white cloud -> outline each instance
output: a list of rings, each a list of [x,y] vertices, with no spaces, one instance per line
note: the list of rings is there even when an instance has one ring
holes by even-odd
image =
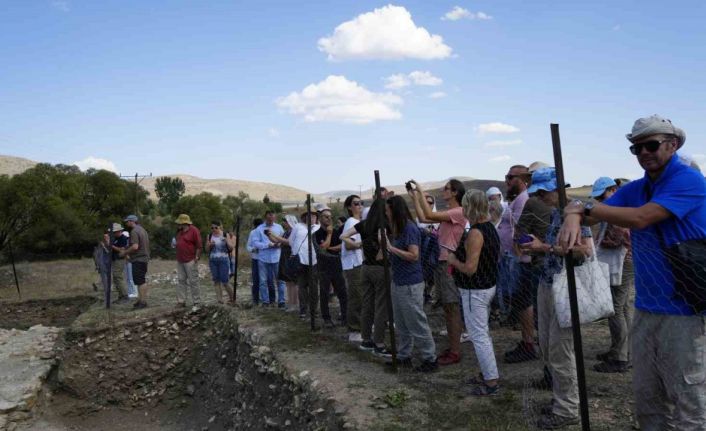
[[[513,140],[499,140],[487,142],[483,145],[486,147],[504,147],[520,145],[524,142],[520,139],[515,139]]]
[[[402,74],[395,74],[385,78],[386,83],[384,88],[396,90],[412,85],[423,86],[438,86],[442,84],[443,80],[435,76],[430,71],[414,71],[406,75]]]
[[[101,170],[101,169],[117,173],[118,171],[116,166],[113,162],[106,159],[98,158],[90,156],[82,160],[71,163],[76,166],[83,171],[93,168],[94,169]]]
[[[316,84],[307,85],[301,92],[292,92],[288,96],[280,98],[276,102],[279,107],[286,110],[291,114],[303,116],[305,121],[310,122],[328,121],[361,124],[365,124],[381,120],[396,120],[402,118],[401,114],[396,107],[404,102],[400,96],[390,93],[376,93],[368,90],[354,81],[349,80],[343,76],[330,75],[324,80]]]
[[[474,13],[464,8],[456,6],[449,11],[441,18],[442,20],[455,21],[463,19],[474,20],[491,20],[493,17],[483,12]]]
[[[488,134],[492,133],[501,134],[506,134],[515,133],[520,131],[520,129],[514,126],[500,122],[493,122],[491,123],[487,123],[481,124],[476,127],[476,131],[480,134]]]
[[[425,28],[417,26],[413,21],[410,13],[404,7],[389,5],[360,15],[337,26],[331,36],[318,39],[318,49],[328,55],[328,59],[334,61],[380,59],[387,60],[392,59],[396,60],[408,58],[427,60],[449,58],[453,49],[444,43],[442,36],[430,34]]]
[[[401,74],[396,74],[385,78],[386,83],[384,88],[391,89],[400,89],[411,85],[411,82],[407,75]]]
[[[429,71],[414,71],[409,74],[409,78],[413,81],[415,85],[426,86],[438,86],[442,84],[443,80],[435,76]]]
[[[54,0],[50,2],[51,6],[56,9],[63,12],[69,12],[70,8],[70,5],[68,1],[60,0]]]
[[[436,99],[438,99],[446,97],[448,95],[444,92],[438,91],[439,92],[434,92],[429,95],[429,98]]]
[[[280,136],[280,132],[275,128],[270,128],[269,130],[268,128],[268,133],[269,137],[273,138],[277,138]]]
[[[489,162],[505,162],[511,160],[511,157],[508,155],[503,155],[495,157],[489,159]]]

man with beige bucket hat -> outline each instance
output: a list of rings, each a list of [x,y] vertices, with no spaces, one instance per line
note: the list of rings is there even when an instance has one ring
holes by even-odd
[[[200,257],[202,244],[200,232],[193,224],[190,218],[187,214],[180,214],[175,221],[178,227],[178,231],[176,235],[176,250],[178,279],[177,292],[177,307],[186,307],[186,303],[187,287],[190,291],[194,306],[198,306],[201,302],[199,281],[198,276],[198,262]]]

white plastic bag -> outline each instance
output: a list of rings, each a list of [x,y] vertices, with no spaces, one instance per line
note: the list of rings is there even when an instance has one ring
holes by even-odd
[[[612,316],[614,312],[612,295],[610,287],[610,272],[608,264],[601,262],[597,259],[592,239],[590,239],[594,254],[581,265],[574,268],[575,273],[577,296],[580,320],[581,324],[590,323],[600,319]],[[561,328],[568,328],[572,327],[571,313],[568,290],[568,282],[566,270],[566,264],[560,273],[554,275],[552,286],[558,323]]]

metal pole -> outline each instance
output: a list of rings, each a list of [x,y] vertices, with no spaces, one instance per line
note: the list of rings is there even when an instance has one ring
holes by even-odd
[[[233,294],[233,303],[236,304],[237,290],[238,269],[239,257],[240,233],[241,221],[241,217],[237,216],[235,228],[236,241],[235,244],[234,257]]]
[[[582,430],[586,431],[590,431],[590,424],[586,384],[579,311],[576,288],[573,256],[569,252],[565,257],[572,324],[573,340],[578,384]],[[559,204],[562,211],[567,204],[567,197],[566,195],[563,162],[558,124],[550,124],[555,166],[559,196]]]
[[[15,263],[14,255],[12,246],[11,239],[8,239],[8,244],[11,263],[13,271],[13,274],[19,299],[21,300],[22,299],[21,294]]]
[[[108,230],[108,242],[107,247],[108,251],[107,268],[107,278],[106,276],[107,283],[105,295],[106,301],[106,309],[109,310],[111,306],[111,300],[112,278],[112,244],[113,236],[112,223],[110,223]]]
[[[314,289],[318,289],[318,286],[313,286],[312,279],[313,281],[313,267],[312,263],[313,259],[312,247],[311,214],[311,195],[307,193],[307,215],[305,219],[307,224],[307,237],[308,255],[307,278],[308,293],[310,314],[310,327],[311,331],[316,331],[315,318],[315,312],[316,304],[314,300]]]
[[[383,212],[379,215],[379,219],[375,221],[378,225],[378,231],[380,234],[380,245],[382,252],[383,260],[385,293],[388,317],[388,325],[391,345],[392,361],[393,370],[397,368],[397,355],[393,308],[391,300],[391,278],[389,257],[387,247],[387,238],[385,234],[385,213]],[[379,171],[375,169],[374,173],[375,179],[375,199],[383,199],[381,195],[381,187]]]

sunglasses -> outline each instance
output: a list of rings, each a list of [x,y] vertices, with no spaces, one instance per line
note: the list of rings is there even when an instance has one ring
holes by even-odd
[[[355,206],[361,206],[364,204],[360,201],[355,201],[357,202],[352,202],[352,205]]]
[[[517,175],[507,174],[505,177],[506,181],[511,181],[516,178],[520,178],[521,176],[522,175]]]
[[[663,141],[655,140],[651,140],[649,141],[634,144],[629,147],[630,152],[634,155],[638,155],[642,153],[643,148],[647,150],[648,152],[652,153],[656,152],[663,143],[669,140],[661,140]]]
[[[211,229],[214,230],[219,229],[219,226],[211,226]]]

